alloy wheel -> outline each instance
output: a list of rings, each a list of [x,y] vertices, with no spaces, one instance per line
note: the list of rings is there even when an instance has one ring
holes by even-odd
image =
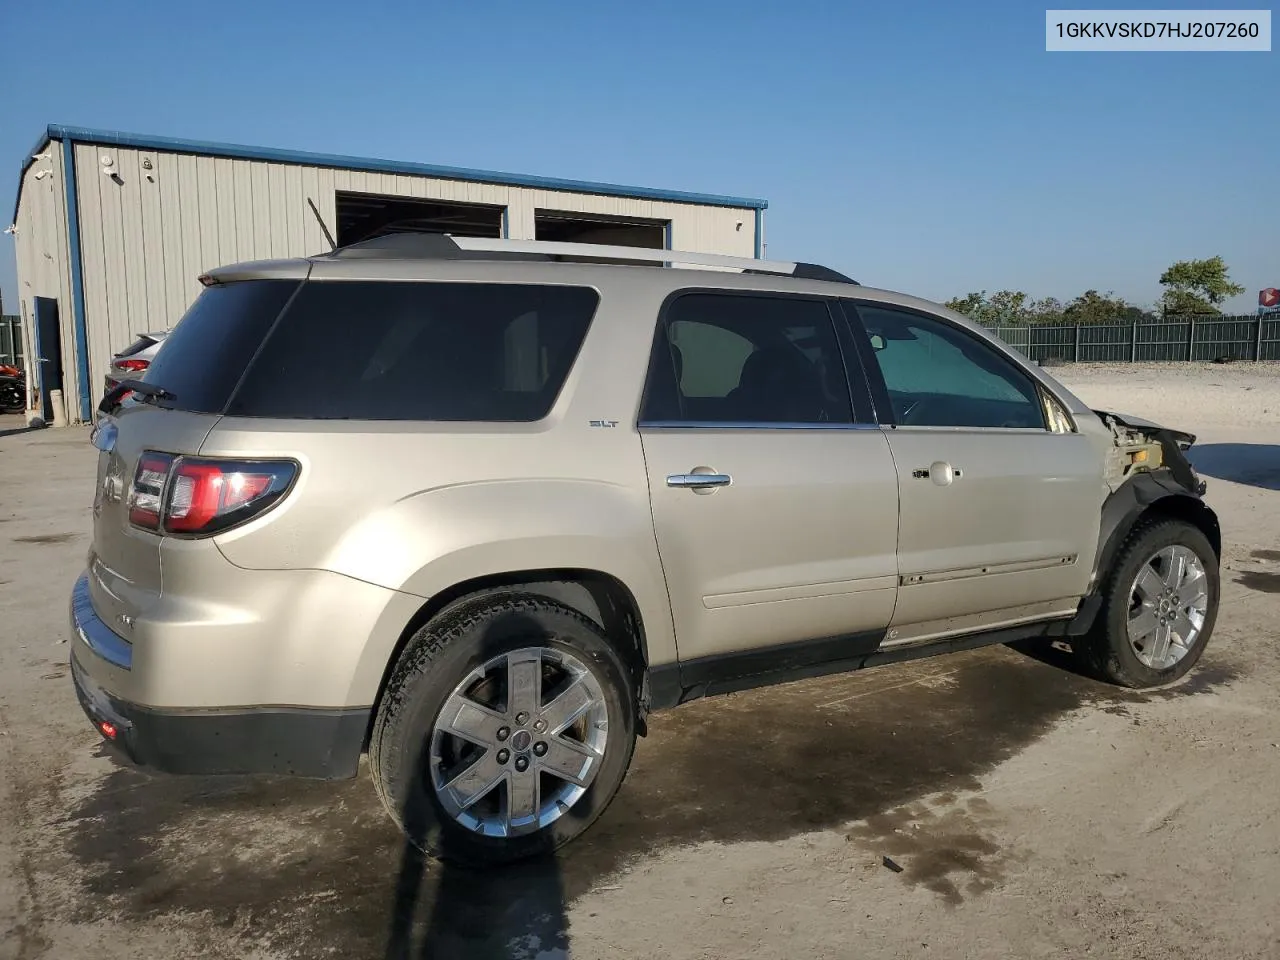
[[[1162,670],[1175,666],[1192,650],[1203,628],[1208,610],[1208,580],[1203,562],[1195,552],[1186,546],[1172,545],[1160,549],[1141,567],[1130,589],[1127,628],[1128,641],[1138,659],[1151,669]]]
[[[438,714],[430,739],[429,783],[446,812],[463,827],[485,836],[506,837],[532,833],[555,822],[583,795],[594,779],[603,761],[608,735],[608,707],[601,684],[580,660],[564,650],[547,647],[525,647],[494,657],[475,669],[454,688]]]

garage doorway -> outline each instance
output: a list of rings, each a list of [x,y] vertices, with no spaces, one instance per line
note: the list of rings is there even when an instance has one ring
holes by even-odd
[[[40,414],[46,423],[54,423],[54,412],[51,393],[63,390],[64,375],[62,357],[61,331],[58,300],[36,296],[33,301],[34,325],[34,355],[27,373],[28,383],[34,382],[38,392]]]
[[[535,211],[535,239],[541,241],[572,242],[661,249],[669,248],[668,238],[670,221],[628,218],[539,209]]]
[[[338,191],[335,196],[338,231],[337,244],[343,246],[386,235],[401,233],[447,233],[463,237],[501,238],[504,207],[500,206]]]

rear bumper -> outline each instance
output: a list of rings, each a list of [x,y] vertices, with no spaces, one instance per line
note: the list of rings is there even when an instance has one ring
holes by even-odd
[[[134,763],[164,772],[192,774],[282,774],[325,779],[355,777],[371,714],[370,708],[245,707],[185,710],[139,705],[112,695],[93,674],[99,663],[126,670],[132,666],[132,646],[109,629],[96,614],[88,598],[86,578],[82,577],[73,591],[71,607],[71,673],[81,707],[99,732]]]

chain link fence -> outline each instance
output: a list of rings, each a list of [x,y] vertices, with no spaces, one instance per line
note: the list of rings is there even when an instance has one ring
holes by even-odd
[[[1280,314],[1237,316],[1175,317],[1146,323],[1094,324],[1052,324],[1010,327],[989,326],[988,330],[1033,361],[1112,362],[1210,361],[1223,359],[1249,361],[1280,360]]]

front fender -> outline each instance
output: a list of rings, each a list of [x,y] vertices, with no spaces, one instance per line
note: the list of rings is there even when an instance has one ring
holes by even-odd
[[[1097,585],[1110,569],[1121,547],[1136,524],[1148,510],[1157,504],[1167,513],[1183,516],[1202,528],[1217,553],[1221,551],[1221,536],[1219,522],[1213,510],[1176,478],[1175,471],[1165,469],[1134,475],[1108,497],[1104,504],[1098,549],[1095,559],[1093,584]]]

